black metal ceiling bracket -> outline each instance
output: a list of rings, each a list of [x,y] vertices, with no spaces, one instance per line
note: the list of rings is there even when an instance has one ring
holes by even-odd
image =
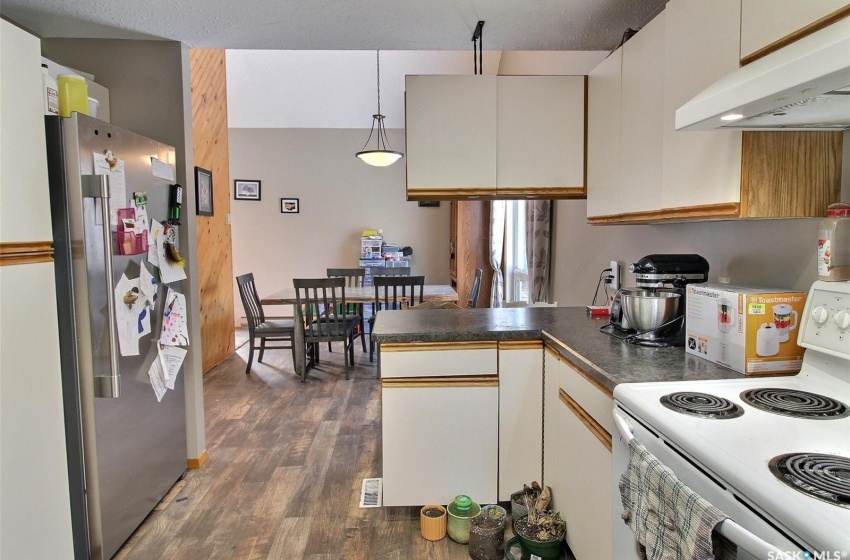
[[[483,28],[485,21],[479,20],[473,33],[472,38],[474,45],[473,59],[474,61],[474,72],[476,75],[483,74]],[[480,45],[478,44],[480,39]]]
[[[475,29],[472,36],[472,41],[475,41],[481,37],[483,27],[485,22],[483,21],[478,21]]]

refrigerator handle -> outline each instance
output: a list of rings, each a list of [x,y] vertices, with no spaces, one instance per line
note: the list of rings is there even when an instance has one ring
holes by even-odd
[[[110,218],[108,175],[83,176],[84,188],[88,185],[88,190],[92,197],[101,199],[101,209],[104,255],[104,262],[107,272],[104,276],[105,280],[107,319],[108,328],[106,329],[108,333],[110,376],[95,376],[94,381],[95,398],[118,398],[120,394],[120,376],[118,360],[120,351],[115,331],[116,319],[115,303],[113,295],[112,276],[113,263],[112,232]]]

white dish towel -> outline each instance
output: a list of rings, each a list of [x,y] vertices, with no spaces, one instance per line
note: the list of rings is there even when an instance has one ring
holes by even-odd
[[[713,530],[728,516],[694,492],[678,479],[671,469],[664,465],[642,445],[632,439],[629,443],[629,465],[618,482],[624,510],[621,517],[633,531],[645,557],[650,560],[734,560],[738,554],[736,546]]]

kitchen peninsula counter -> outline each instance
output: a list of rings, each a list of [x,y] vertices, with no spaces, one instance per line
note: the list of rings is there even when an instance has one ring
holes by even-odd
[[[686,353],[683,348],[654,348],[629,344],[599,331],[599,327],[608,323],[608,316],[589,316],[585,308],[575,307],[561,308],[530,307],[525,308],[395,311],[379,311],[373,330],[373,339],[379,343],[503,341],[543,340],[611,392],[618,383],[637,382],[740,378],[741,374]]]

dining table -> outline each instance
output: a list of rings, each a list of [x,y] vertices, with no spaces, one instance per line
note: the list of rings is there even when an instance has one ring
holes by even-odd
[[[437,303],[458,303],[458,294],[451,285],[425,284],[423,288],[423,300]],[[304,325],[296,321],[293,343],[295,350],[295,370],[300,376],[307,367],[306,350],[304,339]],[[345,304],[375,303],[375,288],[371,286],[363,286],[361,287],[345,287]],[[293,305],[297,303],[296,291],[294,287],[286,287],[261,299],[261,304],[265,306],[284,305]],[[297,318],[298,314],[295,309],[293,316]]]

